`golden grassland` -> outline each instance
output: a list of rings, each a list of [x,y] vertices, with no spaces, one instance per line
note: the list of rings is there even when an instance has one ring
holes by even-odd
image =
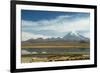
[[[61,42],[55,42],[57,43],[52,42],[49,42],[45,43],[38,43],[26,44],[22,44],[22,46],[20,47],[25,48],[41,48],[41,49],[45,48],[43,49],[48,48],[67,48],[65,49],[70,48],[89,48],[90,46],[90,44],[88,43],[75,43]]]

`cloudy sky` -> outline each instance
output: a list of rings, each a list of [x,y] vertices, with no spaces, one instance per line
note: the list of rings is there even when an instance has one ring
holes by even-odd
[[[48,11],[44,11],[28,10],[21,10],[21,17],[22,33],[22,41],[23,41],[33,38],[35,39],[41,37],[45,39],[45,38],[56,37],[62,37],[67,34],[67,33],[72,31],[77,32],[85,36],[85,37],[89,37],[90,27],[90,15],[89,13],[69,12],[62,12]]]

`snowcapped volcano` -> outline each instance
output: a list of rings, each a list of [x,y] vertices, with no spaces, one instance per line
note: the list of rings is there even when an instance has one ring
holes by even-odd
[[[68,32],[67,35],[64,36],[63,39],[69,41],[89,41],[89,39],[79,34],[78,32],[72,31],[73,32]]]

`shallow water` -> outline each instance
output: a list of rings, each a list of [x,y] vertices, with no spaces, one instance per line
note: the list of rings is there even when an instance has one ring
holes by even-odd
[[[22,54],[24,54],[25,54],[25,52],[23,53],[23,50],[24,52],[25,50],[27,55],[27,52],[31,54],[32,53],[46,53],[57,54],[69,52],[88,52],[89,54],[90,50],[89,48],[74,48],[76,49],[72,48],[65,48],[67,49],[63,48],[54,48],[56,49],[52,48],[47,48],[43,49],[39,48],[38,49],[36,48],[22,48]]]

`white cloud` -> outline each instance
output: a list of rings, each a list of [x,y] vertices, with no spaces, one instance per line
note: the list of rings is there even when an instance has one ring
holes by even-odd
[[[30,30],[30,31],[39,30],[53,30],[57,32],[61,32],[64,33],[62,32],[76,31],[89,31],[90,29],[90,23],[89,18],[81,18],[76,20],[72,20],[72,21],[68,19],[72,16],[65,15],[67,16],[59,16],[56,18],[51,20],[47,20],[33,21],[28,21],[22,20],[22,31],[27,30],[25,31]],[[32,38],[34,37],[35,38],[39,37],[46,38],[49,36],[40,35],[36,35],[32,33],[29,33],[23,32],[22,35],[23,36],[22,39],[25,40],[29,38],[29,37]],[[88,36],[90,34],[88,33],[84,34],[84,35]]]
[[[82,35],[88,38],[90,38],[90,33],[88,32],[84,33]]]
[[[51,25],[55,26],[57,23],[57,25],[63,23],[65,21],[69,22],[66,20],[70,17],[72,16],[64,15],[66,16],[59,16],[54,19],[48,20],[47,19],[45,20],[33,21],[22,20],[22,26],[25,27],[25,26],[28,27],[33,27],[36,26],[34,27],[41,26],[51,26]]]
[[[83,19],[84,18],[80,19],[79,19],[75,21],[68,21],[69,19],[68,20],[69,16],[59,16],[58,18],[50,20],[46,20],[36,21],[28,21],[22,20],[22,24],[23,28],[28,29],[29,29],[33,30],[31,29],[35,30],[33,29],[38,30],[36,29],[43,30],[55,30],[61,32],[65,32],[75,30],[89,30],[89,18]]]
[[[75,22],[69,23],[69,25],[66,26],[65,24],[63,27],[61,27],[62,30],[61,30],[61,32],[68,32],[68,31],[85,31],[88,30],[89,31],[90,30],[90,25],[89,24],[90,24],[88,19],[84,19],[84,20],[73,21]],[[62,28],[63,28],[63,29]],[[59,30],[60,30],[60,29]]]
[[[22,41],[26,41],[26,40],[34,38],[33,39],[41,38],[45,39],[50,37],[50,36],[38,35],[36,35],[32,33],[26,32],[22,32]]]

